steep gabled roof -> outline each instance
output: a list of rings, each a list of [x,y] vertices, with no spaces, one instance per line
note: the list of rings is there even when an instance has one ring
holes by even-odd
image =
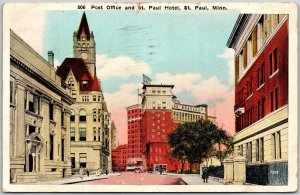
[[[77,81],[80,81],[82,77],[86,74],[89,76],[89,81],[91,78],[90,74],[82,58],[66,58],[63,62],[61,66],[57,69],[57,74],[65,81],[71,69]]]
[[[77,32],[77,39],[80,39],[80,35],[84,32],[86,34],[87,38],[87,40],[90,40],[90,32],[86,16],[85,12],[84,12],[81,20],[80,25]]]
[[[71,70],[77,82],[83,81],[84,80],[89,82],[89,83],[88,87],[84,87],[80,86],[80,91],[101,91],[101,88],[98,82],[98,79],[96,75],[95,75],[93,79],[84,62],[83,59],[79,58],[66,58],[63,62],[61,66],[58,67],[57,72],[57,73],[62,79],[64,81],[66,80]]]

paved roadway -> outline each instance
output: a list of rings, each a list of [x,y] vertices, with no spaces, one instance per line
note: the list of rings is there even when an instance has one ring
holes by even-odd
[[[120,176],[113,176],[106,179],[97,180],[79,183],[85,185],[125,185],[123,184],[132,185],[185,185],[185,184],[181,179],[179,176],[174,175],[162,175],[147,173],[142,173],[126,172],[122,172]]]

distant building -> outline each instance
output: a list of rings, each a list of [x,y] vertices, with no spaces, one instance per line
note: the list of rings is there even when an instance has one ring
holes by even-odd
[[[288,45],[288,15],[282,14],[243,14],[239,16],[237,21],[228,41],[227,46],[235,50],[235,117],[234,154],[246,157],[248,164],[273,166],[274,171],[278,171],[281,166],[280,175],[287,174],[288,148]]]
[[[127,162],[127,149],[128,145],[126,144],[122,145],[120,145],[112,151],[112,170],[115,172],[121,171],[125,171],[126,170]]]
[[[112,150],[116,148],[118,145],[118,132],[114,122],[113,120],[111,123],[111,148]]]
[[[54,54],[49,51],[49,63],[44,59],[16,34],[10,30],[10,148],[10,182],[15,183],[25,183],[36,182],[40,180],[46,180],[71,176],[70,147],[70,120],[71,110],[70,106],[75,102],[71,96],[71,90],[57,74],[53,66]]]
[[[140,104],[137,104],[126,108],[128,109],[127,110],[127,114],[128,132],[128,149],[127,154],[128,158],[141,157],[143,156],[142,152],[141,127],[141,122],[142,108]]]
[[[90,32],[86,16],[84,12],[78,30],[73,35],[74,58],[67,58],[63,61],[62,65],[58,67],[57,72],[59,76],[63,79],[71,89],[73,99],[77,102],[72,106],[71,115],[71,156],[72,168],[77,171],[80,167],[90,169],[91,171],[101,169],[104,171],[109,168],[108,164],[110,152],[110,127],[109,114],[101,87],[101,84],[96,74],[95,55],[95,42],[93,32]]]

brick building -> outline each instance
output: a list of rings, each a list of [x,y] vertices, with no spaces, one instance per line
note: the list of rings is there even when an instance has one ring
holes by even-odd
[[[227,46],[235,50],[235,122],[234,151],[235,155],[241,155],[247,158],[248,164],[264,164],[269,166],[286,167],[279,172],[287,172],[288,150],[288,15],[280,14],[243,14],[239,16],[234,28],[228,41]]]
[[[128,145],[126,144],[122,145],[120,145],[112,151],[112,170],[115,172],[121,171],[125,171],[126,170],[127,162],[127,151]]]
[[[170,157],[170,149],[167,143],[168,136],[180,123],[196,121],[200,119],[208,119],[207,105],[198,105],[194,106],[180,103],[173,94],[172,90],[175,85],[153,84],[143,84],[142,105],[142,117],[141,121],[142,137],[142,143],[143,153],[146,159],[147,165],[147,169],[150,170],[158,171],[160,167],[168,171],[173,171],[181,168],[180,162]],[[183,168],[188,169],[187,162]],[[197,166],[193,166],[195,169]]]
[[[143,156],[142,152],[141,133],[141,120],[142,108],[140,104],[135,104],[137,105],[134,105],[127,107],[128,130],[128,147],[127,154],[128,158],[141,157]]]

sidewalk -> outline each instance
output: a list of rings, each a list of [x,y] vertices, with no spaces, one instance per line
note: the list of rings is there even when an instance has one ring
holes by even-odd
[[[37,185],[59,185],[68,184],[72,184],[89,181],[104,179],[106,179],[111,176],[118,176],[121,174],[119,173],[112,173],[107,175],[103,174],[99,176],[93,175],[91,175],[88,177],[85,175],[82,179],[78,176],[80,175],[73,175],[73,176],[61,179],[54,180],[48,181],[40,181],[34,184]]]
[[[207,183],[204,183],[202,178],[201,175],[197,174],[178,174],[179,177],[188,185],[224,185],[223,179],[222,178],[218,178],[209,176],[208,181]]]

